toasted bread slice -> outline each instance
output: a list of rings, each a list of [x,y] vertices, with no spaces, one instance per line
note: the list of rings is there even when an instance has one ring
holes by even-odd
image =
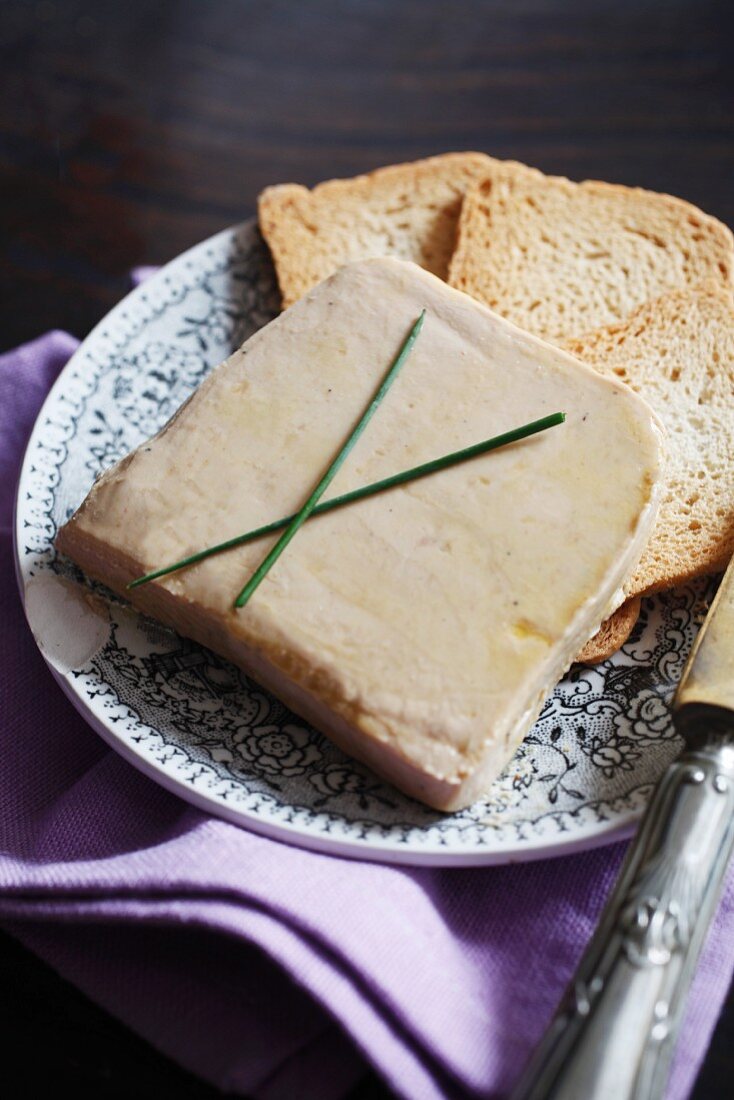
[[[684,288],[710,277],[731,287],[734,268],[734,238],[727,227],[689,203],[664,194],[592,181],[576,183],[564,178],[549,177],[536,170],[498,164],[488,176],[468,190],[462,209],[457,246],[450,266],[449,283],[480,300],[521,327],[554,343],[624,319],[639,305],[671,289]]]
[[[613,655],[628,639],[639,617],[641,602],[641,597],[631,597],[624,602],[602,625],[595,635],[588,641],[576,659],[578,663],[595,664]]]
[[[478,179],[490,175],[501,162],[478,152],[439,155],[415,162],[386,167],[352,178],[325,181],[311,190],[293,183],[267,187],[259,197],[259,226],[272,252],[285,308],[347,262],[388,255],[412,261],[445,280],[455,246],[457,225],[464,192]]]
[[[609,326],[566,343],[567,349],[602,372],[622,379],[648,400],[668,428],[668,453],[664,495],[652,536],[635,572],[624,587],[628,596],[649,593],[725,569],[734,548],[734,296],[712,281],[693,289],[670,293],[635,310],[625,323]]]

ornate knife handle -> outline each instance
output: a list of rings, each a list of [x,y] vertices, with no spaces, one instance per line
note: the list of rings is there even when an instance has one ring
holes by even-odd
[[[695,964],[717,900],[734,841],[734,714],[715,708],[689,708],[704,712],[685,716],[688,747],[658,784],[601,920],[553,1021],[511,1099],[515,1100],[649,1100],[663,1095],[675,1040]],[[707,732],[701,732],[701,719],[707,720]]]

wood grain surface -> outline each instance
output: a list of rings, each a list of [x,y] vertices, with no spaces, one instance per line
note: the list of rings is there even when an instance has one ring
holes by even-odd
[[[0,347],[6,348],[58,327],[82,337],[126,291],[131,266],[162,263],[203,238],[254,212],[257,193],[266,184],[291,180],[306,183],[451,149],[479,149],[576,178],[599,178],[673,192],[734,225],[734,51],[729,3],[722,0],[364,0],[259,1],[213,0],[55,0],[0,1]],[[5,1070],[22,1072],[23,1087],[4,1096],[36,1096],[67,1083],[77,1095],[210,1097],[216,1094],[155,1054],[6,937],[0,937],[0,1037]],[[729,1100],[734,1076],[734,1006],[728,1005],[697,1087],[696,1100]],[[385,1088],[368,1078],[358,1096],[385,1097]]]

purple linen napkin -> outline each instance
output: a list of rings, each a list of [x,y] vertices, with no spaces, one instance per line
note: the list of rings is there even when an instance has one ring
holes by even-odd
[[[624,854],[621,845],[536,864],[472,870],[407,869],[353,862],[287,847],[201,813],[160,788],[119,758],[84,724],[48,673],[25,623],[15,585],[12,555],[12,497],[23,446],[46,391],[76,344],[68,335],[55,332],[0,358],[0,870],[0,917],[5,926],[78,987],[181,1065],[222,1088],[268,1100],[300,1097],[338,1100],[371,1063],[398,1094],[411,1100],[506,1096],[551,1015],[602,909]],[[734,879],[731,875],[696,976],[668,1093],[669,1100],[682,1100],[690,1091],[725,997],[734,964]]]

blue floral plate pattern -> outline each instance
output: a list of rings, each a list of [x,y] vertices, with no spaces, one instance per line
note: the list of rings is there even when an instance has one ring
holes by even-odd
[[[669,702],[710,594],[708,582],[700,582],[646,601],[637,627],[622,651],[596,668],[575,666],[545,703],[537,723],[485,799],[459,814],[439,814],[405,797],[354,762],[229,663],[136,612],[98,587],[90,589],[70,563],[56,558],[52,539],[101,471],[160,428],[206,373],[278,311],[277,289],[268,254],[252,221],[220,234],[178,258],[127,297],[87,338],[64,370],[43,407],[28,446],[19,484],[16,519],[17,570],[29,622],[54,675],[88,722],[119,752],[157,781],[205,810],[275,838],[336,854],[397,862],[449,865],[496,863],[560,854],[613,840],[632,830],[652,786],[680,747],[671,725]]]

